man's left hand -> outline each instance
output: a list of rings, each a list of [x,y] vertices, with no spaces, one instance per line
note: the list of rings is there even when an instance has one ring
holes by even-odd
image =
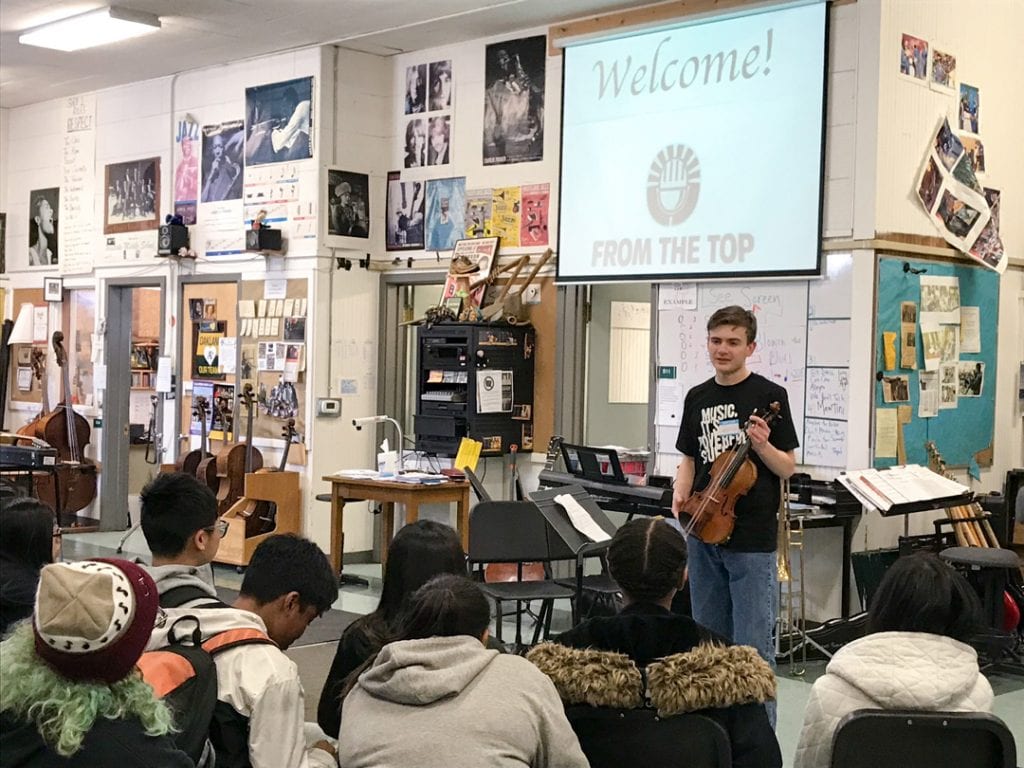
[[[749,424],[747,432],[748,436],[753,448],[758,449],[763,448],[768,442],[771,430],[768,424],[760,417],[752,415],[749,420]]]

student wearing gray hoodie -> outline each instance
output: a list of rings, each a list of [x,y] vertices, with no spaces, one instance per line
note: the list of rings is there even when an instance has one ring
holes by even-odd
[[[152,565],[141,564],[154,579],[160,595],[160,606],[164,608],[181,607],[192,608],[225,607],[218,599],[214,586],[211,565],[227,527],[226,521],[218,520],[216,496],[194,476],[183,473],[164,473],[156,476],[141,492],[141,526],[152,555]]]
[[[561,701],[551,681],[527,660],[485,648],[490,619],[489,604],[479,588],[464,576],[440,575],[415,592],[400,625],[399,640],[385,646],[376,657],[351,675],[343,703],[338,758],[343,768],[453,768],[487,766],[494,768],[586,768],[588,763],[565,716]]]

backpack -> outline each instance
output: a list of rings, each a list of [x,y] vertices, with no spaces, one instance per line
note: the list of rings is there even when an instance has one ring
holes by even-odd
[[[213,765],[212,750],[208,739],[217,703],[217,682],[215,656],[231,648],[249,644],[273,644],[272,640],[262,631],[252,628],[243,628],[227,630],[202,641],[198,617],[187,615],[176,620],[168,632],[169,645],[143,654],[138,663],[143,678],[153,689],[157,697],[164,700],[172,711],[177,732],[172,736],[175,745],[189,756],[198,768]],[[192,631],[184,630],[181,636],[176,636],[176,630],[182,622],[196,624]]]
[[[169,589],[160,595],[159,604],[161,608],[176,608],[181,607],[190,602],[201,599],[207,601],[202,604],[193,607],[199,609],[231,607],[215,597],[210,596],[208,592],[197,586],[190,584],[186,584]]]

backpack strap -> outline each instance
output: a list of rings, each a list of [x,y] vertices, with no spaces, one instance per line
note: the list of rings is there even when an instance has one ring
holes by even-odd
[[[164,608],[178,608],[194,600],[205,599],[207,603],[193,607],[200,608],[219,608],[230,607],[215,597],[210,596],[208,592],[197,586],[185,584],[171,589],[160,595],[159,605]]]
[[[253,628],[240,628],[225,631],[212,636],[202,644],[202,648],[212,656],[235,647],[251,644],[264,644],[277,645],[263,631]]]

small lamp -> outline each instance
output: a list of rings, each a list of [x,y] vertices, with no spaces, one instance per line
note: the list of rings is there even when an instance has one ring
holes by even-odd
[[[357,431],[361,431],[364,425],[389,422],[394,426],[397,432],[398,440],[398,444],[396,453],[397,457],[397,462],[396,473],[401,474],[404,470],[403,455],[404,451],[402,430],[400,424],[394,419],[386,415],[377,415],[367,417],[357,418],[352,420],[353,425]]]
[[[31,303],[23,303],[20,307],[18,315],[8,340],[8,345],[23,344],[32,344],[34,340],[33,335],[33,318],[34,308]]]

